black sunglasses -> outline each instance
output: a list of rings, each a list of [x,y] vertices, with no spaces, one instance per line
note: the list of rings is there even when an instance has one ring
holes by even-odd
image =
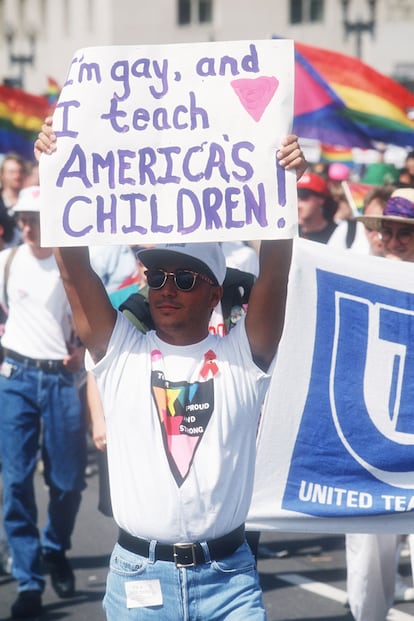
[[[205,275],[190,270],[182,269],[178,269],[174,272],[168,272],[160,268],[156,269],[149,269],[144,272],[147,279],[148,286],[152,289],[158,290],[164,287],[169,277],[173,278],[175,286],[182,291],[189,291],[193,289],[198,278],[206,282],[211,285],[215,285],[214,281]]]
[[[414,227],[408,227],[406,228],[402,228],[395,231],[395,234],[392,229],[386,228],[382,228],[379,232],[379,237],[384,243],[389,243],[394,236],[398,242],[404,245],[408,244],[412,238],[414,233]]]

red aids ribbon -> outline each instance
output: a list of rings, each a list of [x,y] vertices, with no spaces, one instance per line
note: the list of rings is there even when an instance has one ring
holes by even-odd
[[[214,378],[218,371],[218,367],[215,361],[216,359],[216,355],[213,350],[209,350],[204,356],[204,363],[202,368],[200,374],[203,379],[207,379],[206,378],[209,372],[211,372]]]

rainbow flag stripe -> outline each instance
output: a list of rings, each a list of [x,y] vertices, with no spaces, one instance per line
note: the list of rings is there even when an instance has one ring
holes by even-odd
[[[374,141],[414,148],[414,121],[408,117],[408,109],[414,109],[414,95],[397,82],[383,75],[355,58],[316,47],[295,43],[296,69],[295,122],[297,122],[297,132],[305,137],[317,137],[316,129],[312,133],[312,124],[319,126],[325,143],[366,148],[372,147]],[[317,88],[314,94],[310,95],[310,89],[317,83]],[[305,72],[308,77],[308,84],[302,82]],[[347,127],[351,129],[351,135],[346,136]]]
[[[50,113],[50,106],[46,97],[36,96],[14,88],[0,85],[0,153],[5,154],[12,151],[17,153],[27,160],[33,160],[33,145],[44,119]]]
[[[320,147],[320,159],[322,162],[331,163],[338,162],[343,163],[349,165],[353,165],[353,156],[352,149],[350,148],[321,144]]]
[[[358,182],[352,182],[348,181],[343,183],[347,188],[352,198],[355,208],[358,213],[362,213],[365,198],[367,194],[374,187],[371,185]]]
[[[61,89],[58,83],[53,78],[49,77],[48,78],[48,86],[47,90],[45,94],[48,100],[50,105],[54,105],[57,101],[59,97],[61,90]]]

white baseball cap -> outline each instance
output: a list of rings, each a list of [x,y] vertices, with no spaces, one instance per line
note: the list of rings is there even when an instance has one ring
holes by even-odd
[[[201,242],[199,243],[177,243],[158,245],[152,248],[144,249],[138,251],[137,256],[142,263],[149,269],[156,267],[165,267],[164,262],[169,260],[182,260],[183,264],[181,267],[195,270],[210,276],[221,286],[223,282],[226,274],[226,264],[224,255],[220,244],[215,242]]]
[[[13,209],[14,212],[40,212],[40,186],[31,186],[22,189],[19,194],[18,200],[16,204]]]

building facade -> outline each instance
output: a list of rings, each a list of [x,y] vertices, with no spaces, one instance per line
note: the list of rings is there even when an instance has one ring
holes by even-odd
[[[412,37],[414,30],[414,0],[133,0],[0,0],[0,75],[3,82],[22,87],[31,93],[40,94],[46,92],[48,76],[63,85],[73,54],[80,48],[92,46],[149,44],[248,39],[260,39],[279,36],[360,57],[365,62],[386,75],[391,76],[410,86],[414,84],[414,64],[412,52]]]

